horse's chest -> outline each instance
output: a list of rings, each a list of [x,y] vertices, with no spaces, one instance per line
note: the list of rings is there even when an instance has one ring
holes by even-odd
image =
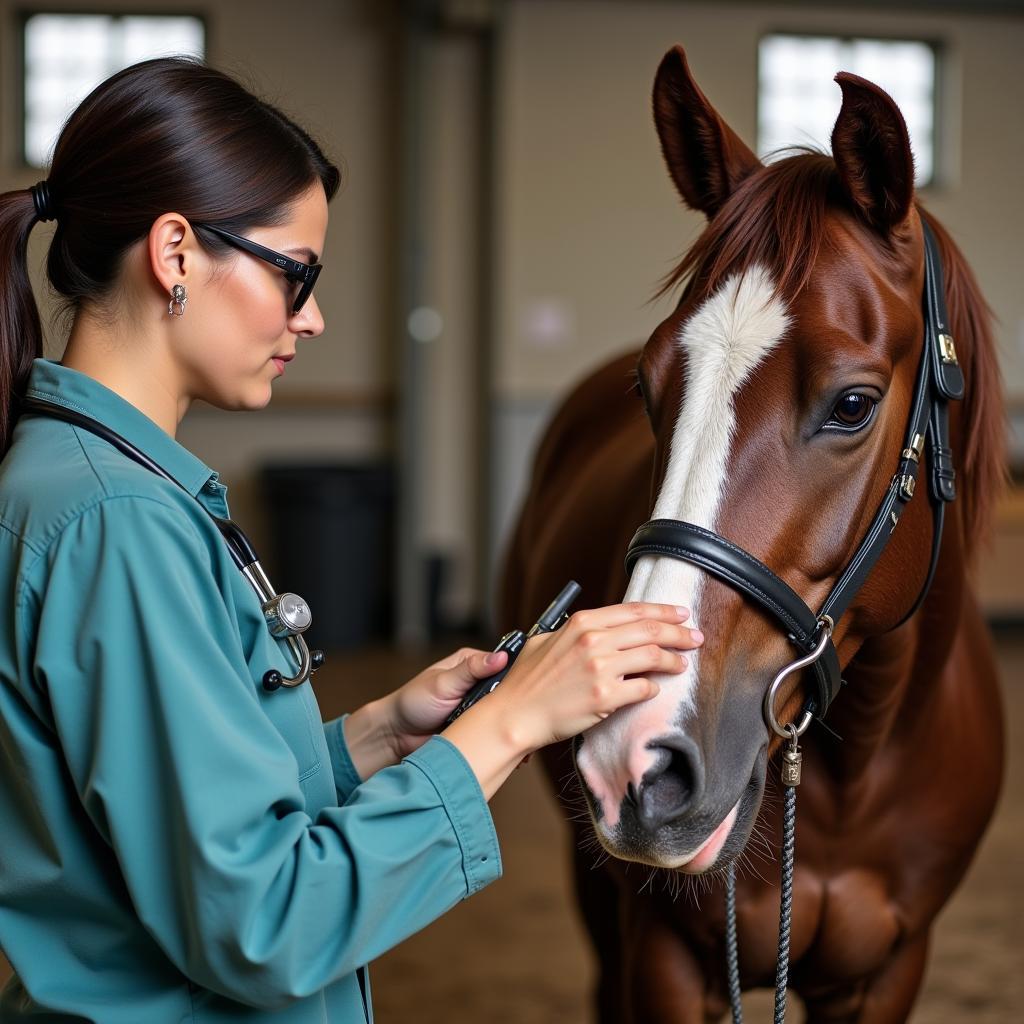
[[[792,981],[798,988],[803,980],[813,985],[851,982],[876,972],[890,957],[900,935],[899,918],[882,876],[864,868],[850,868],[826,877],[798,864],[794,876],[794,895],[790,949]],[[773,984],[776,965],[779,918],[778,888],[763,886],[751,893],[740,894],[738,917],[740,956],[744,975],[754,984]]]
[[[900,936],[900,927],[896,908],[888,893],[888,884],[882,876],[864,868],[849,868],[822,882],[815,880],[811,883],[818,890],[806,906],[797,905],[796,915],[807,914],[808,921],[801,929],[801,945],[793,947],[794,958],[800,962],[800,974],[818,970],[835,979],[853,979],[873,973],[888,960]]]

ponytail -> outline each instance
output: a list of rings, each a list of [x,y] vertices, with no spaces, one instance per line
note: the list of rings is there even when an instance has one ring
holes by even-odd
[[[8,450],[17,414],[17,402],[22,396],[33,360],[42,355],[42,328],[38,309],[31,287],[27,263],[27,250],[29,234],[37,219],[36,205],[31,190],[17,190],[0,195],[0,323],[0,457]]]

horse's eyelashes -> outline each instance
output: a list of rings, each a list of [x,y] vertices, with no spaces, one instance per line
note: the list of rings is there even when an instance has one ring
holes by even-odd
[[[638,368],[635,368],[628,373],[631,379],[631,383],[628,390],[638,395],[643,403],[644,409],[648,416],[650,416],[650,406],[643,380]]]

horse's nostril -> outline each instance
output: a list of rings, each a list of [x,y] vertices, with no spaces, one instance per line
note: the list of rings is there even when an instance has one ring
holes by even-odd
[[[701,781],[697,753],[689,743],[656,746],[657,760],[655,766],[646,773],[641,785],[637,805],[640,820],[648,830],[654,830],[662,825],[683,815],[694,801]]]
[[[638,801],[636,789],[632,781],[627,783],[625,797],[627,803],[632,807],[636,807]]]

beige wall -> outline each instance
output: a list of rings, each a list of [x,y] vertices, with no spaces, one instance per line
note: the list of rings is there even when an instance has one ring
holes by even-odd
[[[701,218],[683,209],[664,168],[650,113],[651,84],[661,56],[675,42],[683,43],[701,87],[730,124],[752,147],[755,139],[757,41],[764,32],[782,30],[918,36],[941,41],[946,51],[946,126],[954,146],[953,181],[921,193],[928,206],[949,226],[970,260],[997,315],[1009,393],[1024,398],[1024,293],[1019,245],[1024,229],[1020,169],[1024,161],[1024,78],[1020,74],[1020,56],[1024,51],[1024,18],[929,14],[919,9],[903,13],[857,7],[823,10],[801,4],[544,1],[511,3],[505,33],[500,125],[501,393],[510,399],[540,398],[561,390],[587,367],[634,340],[645,338],[669,307],[666,302],[644,305],[658,281],[703,225]],[[531,312],[541,305],[560,307],[569,326],[563,343],[545,348],[529,331]]]
[[[390,73],[387,6],[369,1],[307,0],[300,8],[270,0],[222,0],[213,4],[189,6],[207,17],[208,59],[299,119],[343,167],[346,180],[333,203],[317,294],[327,326],[321,338],[300,343],[299,356],[275,388],[275,403],[258,415],[231,415],[198,406],[183,423],[179,439],[220,471],[230,487],[234,514],[251,530],[258,547],[265,548],[268,526],[256,490],[255,472],[264,461],[342,460],[374,457],[387,449],[389,376],[388,210],[392,176],[387,154],[391,129],[388,116]],[[16,167],[18,113],[15,90],[4,87],[0,143],[0,185],[5,188],[27,187],[43,175]],[[16,67],[16,10],[48,9],[48,4],[0,0],[0,61],[5,69]],[[43,265],[54,226],[46,224],[34,228],[28,257],[45,322],[49,311]],[[122,10],[167,12],[168,5],[157,0],[134,0]],[[59,5],[61,10],[117,9],[118,3],[96,5],[72,0]],[[50,332],[47,354],[58,357],[65,339]]]
[[[702,88],[722,115],[752,147],[755,141],[757,41],[766,31],[786,31],[922,37],[941,42],[944,54],[942,77],[945,184],[923,191],[922,199],[951,230],[972,264],[995,314],[1007,392],[1015,409],[1016,456],[1024,465],[1024,293],[1019,243],[1024,227],[1020,169],[1024,162],[1024,79],[1019,72],[1024,43],[1024,18],[965,13],[938,15],[921,8],[887,11],[876,7],[772,3],[519,1],[508,5],[503,38],[498,112],[497,254],[498,272],[496,433],[506,476],[498,482],[490,557],[495,563],[521,498],[531,450],[558,396],[589,368],[644,340],[671,308],[670,300],[648,301],[659,281],[702,229],[703,218],[683,208],[664,166],[649,110],[654,73],[666,49],[681,42]],[[1017,583],[1013,603],[1019,610],[1024,598]],[[1001,596],[992,609],[1005,611]]]
[[[229,485],[233,511],[269,558],[269,524],[258,487],[258,469],[266,462],[354,461],[385,456],[393,447],[395,280],[392,238],[398,175],[394,165],[396,80],[393,5],[365,0],[313,0],[300,7],[266,0],[222,0],[205,8],[209,62],[239,77],[261,95],[296,117],[343,167],[346,180],[334,201],[317,293],[327,326],[321,338],[300,344],[299,356],[276,385],[274,402],[258,414],[227,414],[198,405],[182,424],[179,439],[217,469]],[[475,602],[476,404],[469,381],[478,345],[472,289],[475,234],[474,168],[479,69],[470,39],[441,39],[429,56],[426,143],[422,173],[437,198],[430,211],[427,260],[428,301],[442,313],[445,331],[429,345],[425,381],[428,423],[426,478],[430,482],[417,541],[422,550],[446,553],[453,570],[447,610],[457,618],[471,613]],[[5,90],[0,148],[0,188],[28,187],[42,175],[15,167],[17,113],[13,91]],[[42,268],[53,225],[38,225],[30,242],[30,266],[45,320],[49,309]],[[0,0],[0,62],[15,67],[15,9],[48,6]],[[167,11],[161,0],[137,0],[124,9]],[[65,339],[50,331],[48,355],[59,356]],[[93,4],[70,2],[62,8],[90,10]]]
[[[1024,44],[1024,19],[979,15],[760,3],[612,2],[608,0],[511,0],[502,6],[496,114],[493,430],[496,438],[495,549],[516,509],[529,452],[553,403],[575,379],[612,352],[640,343],[670,307],[647,298],[700,228],[700,218],[683,210],[664,169],[649,112],[651,83],[660,57],[673,42],[683,42],[703,89],[742,136],[754,142],[756,41],[763,31],[782,29],[925,35],[945,43],[948,138],[954,150],[953,180],[925,196],[964,247],[996,312],[1009,392],[1024,399],[1024,297],[1015,242],[1024,226],[1018,192],[1024,145],[1024,84],[1017,71]],[[265,548],[268,526],[256,486],[258,468],[266,461],[358,460],[391,450],[396,285],[392,247],[397,174],[393,159],[395,59],[389,3],[366,0],[310,0],[298,9],[275,0],[222,0],[207,7],[210,61],[238,74],[306,124],[345,166],[347,183],[333,204],[318,294],[328,327],[322,338],[304,344],[267,410],[238,416],[198,407],[184,423],[180,439],[219,470],[232,487],[233,511]],[[465,37],[438,40],[430,59],[427,146],[422,172],[431,189],[426,287],[445,324],[426,361],[426,492],[417,545],[450,555],[456,573],[448,610],[466,615],[480,598],[474,587],[480,483],[473,478],[479,426],[471,371],[483,343],[474,315],[474,177],[479,71],[472,46]],[[16,92],[0,89],[0,188],[27,187],[38,175],[15,168]],[[15,67],[14,11],[46,5],[0,0],[0,65]],[[40,224],[33,233],[29,256],[41,296],[41,265],[52,227]],[[160,0],[137,0],[125,9],[168,9]],[[90,10],[90,4],[68,0],[61,8]]]

